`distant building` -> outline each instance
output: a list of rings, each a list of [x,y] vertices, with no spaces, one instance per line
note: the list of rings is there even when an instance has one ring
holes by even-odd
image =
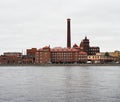
[[[79,52],[77,58],[77,63],[86,63],[87,61],[87,53],[85,52]]]
[[[71,48],[54,48],[52,49],[51,50],[51,62],[54,63],[72,63],[77,62],[77,60],[78,50]]]
[[[88,55],[95,55],[95,54],[100,52],[100,48],[98,47],[90,47],[89,42],[89,38],[88,40],[86,36],[85,39],[82,40],[80,44],[80,50],[86,52],[87,52]]]
[[[32,59],[34,58],[26,55],[23,55],[22,58],[22,64],[31,64],[35,63],[34,59]]]
[[[1,55],[0,58],[0,64],[8,64],[8,57],[3,55]]]
[[[98,63],[99,62],[100,64],[101,59],[101,55],[88,55],[87,58],[87,60],[92,62],[93,63],[97,62]]]
[[[18,64],[22,63],[22,53],[18,52],[5,52],[4,54],[0,56],[0,64]]]
[[[50,49],[50,47],[46,47],[48,46],[44,47],[40,49],[36,52],[35,58],[35,62],[39,64],[54,63],[86,63],[87,59],[87,53],[85,52],[81,52],[78,50],[74,48],[64,48],[58,47]]]
[[[112,55],[114,58],[116,62],[120,62],[120,51],[114,51],[112,54]]]
[[[108,59],[106,58],[113,60],[111,61],[117,62],[119,60],[120,56],[120,52],[119,51],[116,51],[112,52],[104,52],[96,53],[98,56],[98,54],[104,57],[104,59]],[[107,56],[106,57],[106,55],[107,55]]]
[[[114,57],[110,55],[106,56],[106,52],[102,52],[100,53],[96,53],[96,56],[99,56],[100,60],[101,63],[114,62],[115,60],[115,58]]]
[[[116,58],[120,57],[120,51],[119,51],[115,50],[117,51],[111,52],[111,56],[116,57]]]
[[[7,56],[11,56],[22,57],[22,53],[20,52],[4,52],[3,56],[4,55]]]
[[[71,26],[70,21],[72,20],[68,19],[67,20],[67,44],[66,48],[57,47],[53,48],[50,48],[50,46],[46,46],[37,50],[37,48],[33,48],[29,49],[26,50],[26,55],[22,55],[22,53],[16,52],[7,52],[3,54],[5,55],[0,56],[0,63],[11,63],[9,64],[15,63],[32,64],[36,63],[39,64],[56,63],[86,63],[88,59],[89,60],[95,61],[97,60],[106,59],[106,57],[102,57],[102,55],[100,55],[100,58],[95,54],[100,52],[100,48],[98,47],[91,47],[90,45],[89,38],[88,40],[86,36],[81,42],[79,46],[76,44],[73,45],[73,47],[71,47]],[[118,55],[117,51],[115,54],[114,52],[114,56],[116,56]],[[107,59],[109,59],[108,56]]]
[[[44,47],[38,50],[37,51],[35,55],[35,62],[38,63],[44,64],[47,63],[86,63],[87,61],[87,55],[94,55],[99,52],[100,52],[100,48],[98,47],[90,47],[89,43],[89,39],[87,39],[87,37],[84,38],[80,44],[80,46],[79,46],[76,44],[75,43],[71,49],[71,32],[70,23],[70,19],[67,19],[67,47],[65,48],[57,47],[50,49],[50,47],[46,46],[48,47]]]
[[[28,49],[26,50],[27,54],[27,58],[26,56],[25,58],[33,60],[33,64],[35,61],[35,55],[37,51],[37,48],[30,48],[32,49]]]
[[[27,56],[29,56],[34,57],[37,50],[37,48],[30,48],[32,49],[27,49]]]
[[[42,49],[37,50],[37,51],[35,55],[35,62],[38,64],[43,64],[50,63],[51,56],[50,51],[50,47],[49,46],[45,46],[47,47],[43,47]]]
[[[93,63],[99,62],[100,63],[106,63],[113,62],[115,60],[114,57],[110,56],[106,56],[102,54],[98,53],[95,55],[88,55],[88,61],[91,61]]]

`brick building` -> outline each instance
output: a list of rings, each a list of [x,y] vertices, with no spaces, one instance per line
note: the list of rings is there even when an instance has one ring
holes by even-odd
[[[32,49],[27,49],[27,50],[26,53],[27,51],[27,56],[35,57],[35,54],[37,50],[37,48],[30,48]]]
[[[4,55],[7,56],[11,56],[22,57],[22,53],[20,52],[4,52],[3,56]]]
[[[57,47],[52,49],[51,50],[51,62],[54,63],[73,63],[77,61],[78,50],[72,48],[68,49],[70,48],[63,48],[59,47],[58,49]]]
[[[0,64],[18,64],[22,63],[22,53],[18,52],[5,52],[4,54],[0,56]]]
[[[26,52],[27,52],[27,56],[25,56],[23,57],[26,62],[27,60],[27,64],[29,62],[30,64],[31,60],[34,64],[35,60],[35,56],[37,49],[38,48],[30,48],[32,49],[27,49]]]
[[[86,63],[87,61],[87,53],[85,52],[79,52],[77,56],[77,63]]]
[[[48,46],[44,47],[40,49],[36,52],[35,58],[35,62],[39,64],[54,63],[76,63],[74,62],[79,63],[85,63],[87,60],[87,53],[85,52],[81,52],[78,50],[74,48],[65,48],[57,47],[50,49],[50,47],[46,47]]]
[[[73,47],[71,47],[71,26],[70,21],[72,20],[68,19],[67,20],[67,44],[66,48],[56,47],[51,49],[50,46],[47,46],[42,48],[41,47],[38,51],[37,48],[33,48],[29,49],[26,50],[26,55],[21,56],[23,55],[21,53],[11,52],[4,53],[4,55],[0,57],[0,63],[16,63],[31,64],[35,63],[39,64],[54,63],[86,63],[87,61],[87,55],[95,55],[95,54],[100,52],[100,48],[98,47],[91,47],[89,43],[90,43],[88,38],[87,40],[87,37],[84,37],[86,38],[82,40],[79,46],[76,44],[73,45]]]
[[[22,64],[31,64],[35,63],[34,59],[32,57],[25,55],[23,55],[22,58]]]
[[[91,47],[89,43],[90,43],[89,40],[89,38],[88,40],[86,36],[85,39],[82,40],[80,44],[80,50],[86,52],[87,52],[88,55],[95,55],[95,54],[100,52],[100,48],[98,47]]]
[[[41,64],[50,63],[51,56],[50,52],[50,48],[51,47],[47,46],[45,47],[44,47],[38,50],[37,51],[35,55],[35,61],[37,64]]]

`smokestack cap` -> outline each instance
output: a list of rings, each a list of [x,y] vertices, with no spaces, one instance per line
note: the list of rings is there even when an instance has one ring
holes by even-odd
[[[69,18],[66,20],[70,21],[72,19]]]

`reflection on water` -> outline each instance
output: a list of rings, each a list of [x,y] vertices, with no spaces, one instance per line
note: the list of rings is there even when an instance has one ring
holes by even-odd
[[[120,84],[120,67],[118,66],[107,66],[103,67],[95,66],[86,67],[76,66],[75,67],[71,66],[51,67],[53,66],[47,67],[41,67],[37,66],[39,67],[0,67],[0,102],[120,102],[120,90],[119,92]]]

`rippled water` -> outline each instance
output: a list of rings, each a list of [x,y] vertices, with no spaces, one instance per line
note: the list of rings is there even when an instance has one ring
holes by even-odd
[[[34,67],[30,66],[31,67],[22,67],[18,66],[20,67],[0,67],[0,102],[120,102],[120,67],[118,66],[104,66],[106,67],[100,66],[102,67],[96,66],[85,67],[77,66],[75,67],[71,66],[51,67],[53,66],[47,67],[42,67],[38,66]]]

